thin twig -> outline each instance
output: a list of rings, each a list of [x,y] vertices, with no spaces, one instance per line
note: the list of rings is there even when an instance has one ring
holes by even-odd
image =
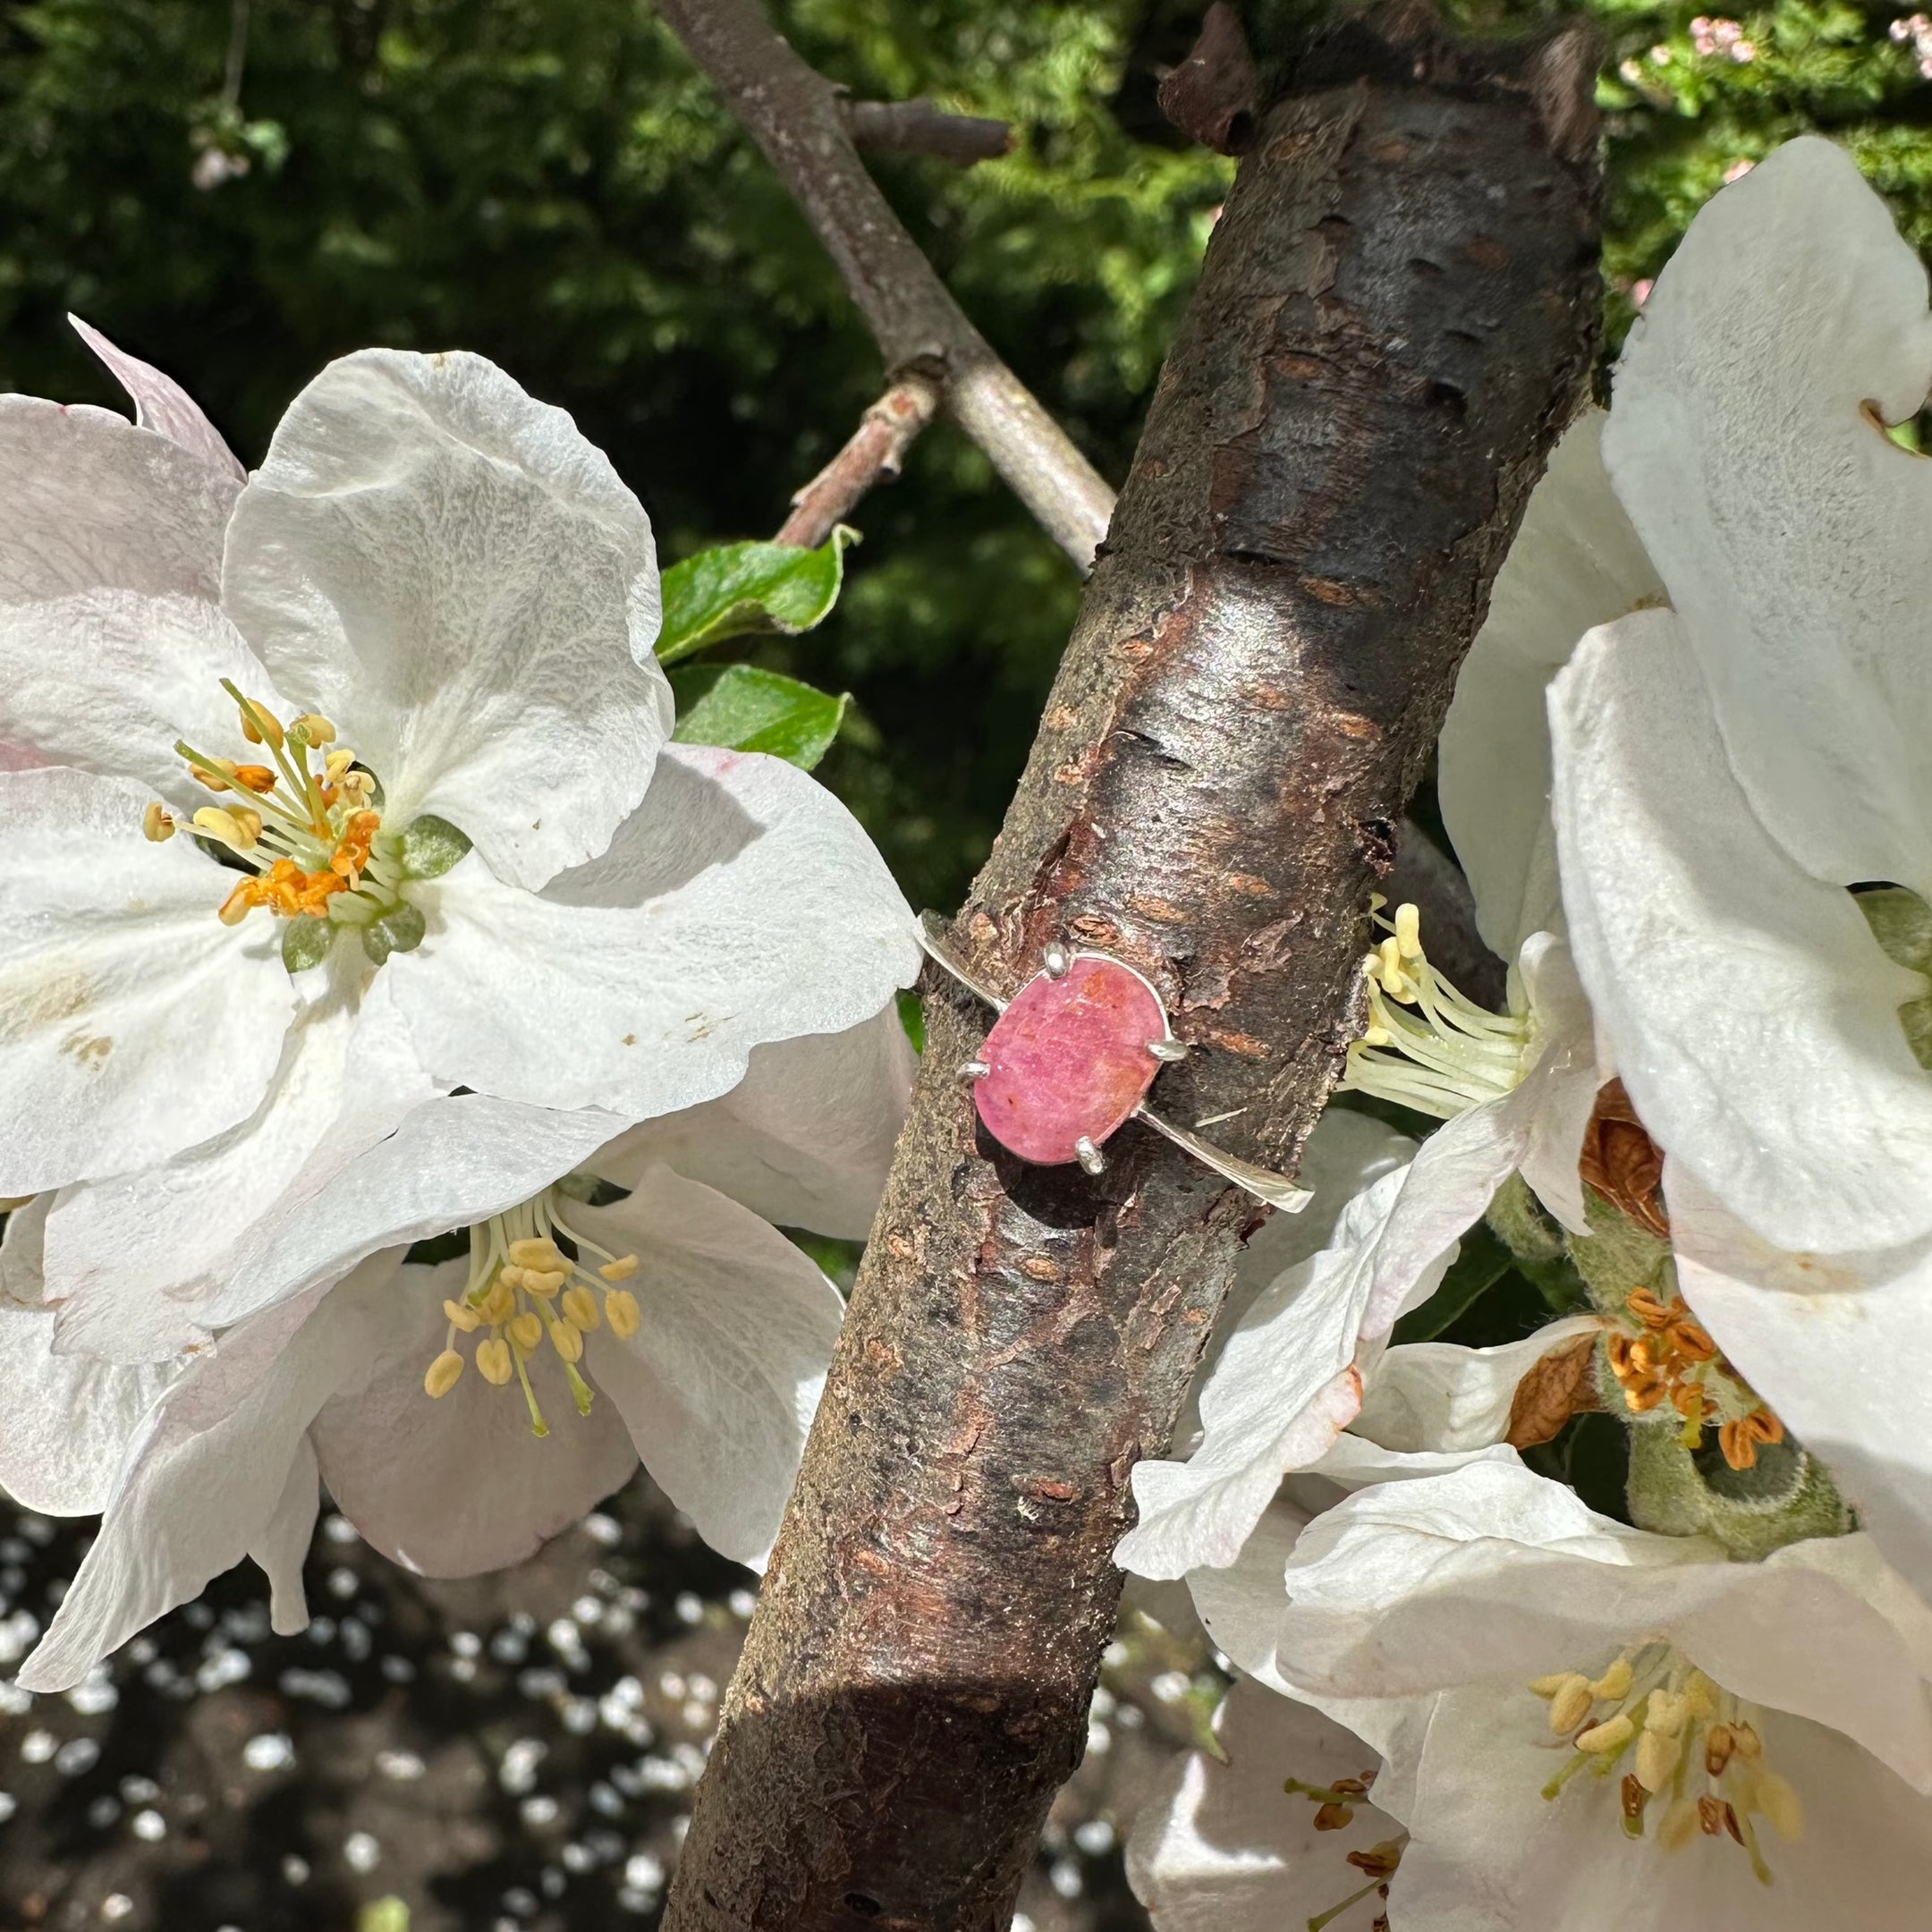
[[[781,544],[813,548],[826,541],[834,529],[872,488],[898,476],[906,451],[936,415],[941,397],[936,385],[920,375],[902,377],[865,411],[858,429],[829,463],[792,497],[791,513],[775,539]]]
[[[957,114],[944,109],[926,97],[899,102],[842,100],[841,108],[854,146],[869,153],[926,153],[965,167],[1007,154],[1013,145],[1012,126],[1004,120]]]
[[[928,370],[938,377],[947,408],[1047,532],[1085,572],[1106,533],[1114,494],[1049,414],[979,335],[889,206],[852,145],[837,89],[809,66],[767,23],[756,0],[659,0],[659,11],[753,136],[818,233],[880,347],[889,376]]]

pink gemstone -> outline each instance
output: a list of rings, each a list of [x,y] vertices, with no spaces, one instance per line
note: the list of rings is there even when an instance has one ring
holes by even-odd
[[[1160,1068],[1148,1044],[1167,1037],[1165,1012],[1157,995],[1136,972],[1114,962],[1092,956],[1075,956],[1058,980],[1042,973],[1021,988],[994,1025],[979,1056],[991,1070],[974,1085],[978,1114],[994,1138],[1024,1160],[1046,1165],[1073,1162],[1080,1138],[1100,1146],[1132,1114]]]

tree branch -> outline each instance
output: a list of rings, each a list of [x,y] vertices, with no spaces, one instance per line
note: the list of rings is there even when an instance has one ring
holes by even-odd
[[[1113,493],[1055,421],[978,333],[891,208],[852,145],[837,89],[809,67],[766,21],[756,0],[658,0],[659,11],[759,145],[815,229],[879,345],[890,377],[922,370],[937,375],[948,409],[1039,522],[1083,572],[1089,570],[1107,524]]]
[[[833,460],[792,497],[791,513],[775,539],[779,543],[813,548],[826,541],[834,528],[877,484],[897,478],[907,449],[932,420],[940,402],[937,386],[923,376],[911,375],[901,379],[865,411],[858,429]]]
[[[1322,85],[1260,113],[1010,812],[953,938],[983,980],[1015,987],[1055,936],[1115,952],[1153,979],[1194,1055],[1162,1074],[1157,1101],[1185,1123],[1213,1114],[1231,1152],[1276,1165],[1293,1163],[1355,1033],[1367,908],[1533,478],[1588,381],[1596,306],[1596,174],[1585,95],[1551,85],[1546,48],[1508,63],[1418,38],[1412,16],[1331,53]],[[1132,1125],[1109,1141],[1105,1174],[1023,1166],[981,1140],[954,1069],[979,1046],[991,1015],[949,984],[928,994],[928,1048],[910,1116],[697,1805],[665,1922],[669,1931],[988,1932],[1005,1924],[1054,1792],[1074,1765],[1121,1583],[1110,1554],[1132,1515],[1127,1477],[1137,1457],[1163,1451],[1241,1246],[1261,1211],[1197,1164]]]
[[[841,100],[841,110],[854,146],[866,153],[926,153],[966,167],[1008,153],[1013,145],[1011,124],[1002,120],[957,114],[941,108],[928,98],[922,97],[901,102]]]

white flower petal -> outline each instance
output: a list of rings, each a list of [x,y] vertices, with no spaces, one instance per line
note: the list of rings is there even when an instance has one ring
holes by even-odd
[[[1480,1448],[1504,1441],[1513,1399],[1521,1380],[1544,1356],[1603,1327],[1598,1317],[1583,1314],[1551,1323],[1521,1341],[1481,1350],[1433,1342],[1389,1348],[1370,1377],[1353,1432],[1385,1448],[1407,1453]]]
[[[265,1249],[284,1263],[301,1257],[304,1216],[321,1191],[436,1092],[415,1060],[408,1029],[389,1004],[386,982],[352,944],[342,944],[326,963],[294,980],[303,1004],[286,1036],[282,1061],[264,1101],[248,1121],[158,1166],[64,1191],[48,1223],[47,1249],[51,1292],[61,1301],[62,1347],[123,1362],[164,1360],[261,1306],[246,1287],[248,1267]],[[352,1264],[327,1254],[309,1281]]]
[[[270,1623],[275,1634],[287,1636],[301,1633],[309,1622],[302,1572],[320,1506],[320,1479],[317,1455],[310,1436],[306,1435],[297,1443],[281,1497],[267,1524],[252,1537],[246,1553],[267,1576],[271,1597]]]
[[[137,426],[164,436],[200,459],[237,485],[246,480],[246,471],[192,397],[170,377],[120,348],[79,317],[70,314],[67,320],[135,402]]]
[[[0,953],[0,1194],[19,1194],[152,1164],[246,1117],[260,1098],[274,1072],[294,999],[273,929],[225,928],[217,918],[226,877],[186,839],[152,845],[141,833],[142,793],[123,784],[61,767],[0,775],[0,899],[6,906]]]
[[[1579,1166],[1583,1140],[1601,1087],[1610,1074],[1599,1065],[1595,1021],[1567,945],[1546,932],[1531,935],[1522,949],[1520,969],[1542,1039],[1538,1061],[1523,1085],[1534,1091],[1533,1114],[1520,1165],[1525,1181],[1555,1218],[1573,1233],[1589,1234],[1589,1228]]]
[[[119,589],[148,597],[173,596],[211,603],[218,595],[223,535],[237,491],[233,483],[162,435],[132,427],[112,411],[7,394],[0,401],[0,605],[29,604],[96,589]]]
[[[1479,929],[1500,958],[1514,959],[1523,941],[1538,930],[1562,931],[1562,912],[1549,808],[1550,756],[1543,690],[1586,631],[1663,599],[1662,585],[1610,486],[1600,455],[1605,411],[1590,407],[1564,432],[1531,496],[1522,522],[1492,589],[1488,615],[1462,668],[1439,742],[1438,795],[1444,820],[1476,898]]]
[[[1360,1407],[1363,1378],[1355,1364],[1383,1241],[1415,1166],[1387,1173],[1349,1202],[1329,1246],[1286,1273],[1256,1298],[1233,1330],[1198,1392],[1203,1438],[1187,1462],[1146,1460],[1133,1469],[1131,1479],[1140,1518],[1115,1551],[1119,1566],[1154,1578],[1176,1578],[1199,1566],[1223,1567],[1235,1561],[1287,1470],[1315,1462]],[[1453,1251],[1454,1235],[1415,1283],[1439,1281]]]
[[[1841,1729],[1921,1791],[1932,1789],[1932,1613],[1883,1562],[1867,1537],[1825,1538],[1785,1546],[1760,1563],[1732,1563],[1700,1539],[1649,1535],[1596,1515],[1570,1490],[1510,1461],[1480,1459],[1451,1474],[1364,1488],[1314,1520],[1289,1555],[1276,1661],[1285,1678],[1318,1692],[1349,1697],[1411,1694],[1464,1682],[1517,1682],[1603,1661],[1645,1637],[1664,1637],[1737,1696]]]
[[[477,1224],[536,1197],[560,1177],[585,1163],[623,1124],[616,1117],[594,1112],[558,1113],[470,1094],[436,1097],[412,1109],[392,1133],[337,1170],[312,1191],[293,1190],[258,1215],[229,1252],[225,1280],[203,1284],[191,1309],[198,1321],[219,1327],[341,1275],[370,1255]]]
[[[0,1407],[0,1489],[28,1509],[55,1516],[93,1513],[105,1508],[124,1453],[149,1406],[172,1380],[172,1369],[120,1367],[54,1352],[55,1316],[38,1307],[39,1251],[49,1196],[8,1216],[0,1250],[0,1375],[8,1395]]]
[[[587,1416],[578,1414],[559,1358],[546,1343],[526,1365],[549,1434],[538,1439],[519,1384],[493,1386],[478,1371],[464,1336],[455,1337],[468,1365],[452,1391],[434,1401],[425,1393],[424,1373],[445,1344],[442,1300],[462,1296],[468,1266],[458,1260],[433,1268],[404,1267],[391,1284],[390,1312],[367,1377],[344,1388],[322,1410],[312,1429],[323,1475],[338,1506],[370,1544],[408,1569],[432,1576],[468,1576],[520,1563],[625,1482],[637,1470],[637,1453],[612,1402],[599,1398]]]
[[[714,1549],[757,1567],[770,1549],[796,1474],[844,1310],[836,1291],[798,1249],[760,1219],[723,1195],[662,1167],[648,1171],[627,1199],[607,1208],[572,1208],[568,1222],[614,1252],[635,1251],[642,1266],[628,1284],[641,1305],[642,1324],[635,1337],[622,1342],[606,1329],[591,1336],[585,1356],[589,1377],[621,1411],[648,1470]]]
[[[642,794],[673,722],[669,686],[650,649],[660,621],[654,542],[642,507],[563,411],[535,402],[496,367],[476,356],[368,351],[330,364],[293,402],[234,511],[224,578],[225,604],[288,695],[328,717],[382,780],[396,822],[429,811],[458,824],[501,877],[530,888],[599,852]]]
[[[1766,1753],[1797,1792],[1805,1814],[1803,1836],[1788,1843],[1755,1821],[1773,1882],[1760,1883],[1742,1849],[1724,1837],[1668,1852],[1657,1842],[1657,1807],[1653,1806],[1647,1837],[1633,1843],[1622,1834],[1615,1785],[1574,1777],[1554,1802],[1538,1795],[1554,1768],[1551,1751],[1534,1729],[1543,1712],[1526,1692],[1486,1687],[1453,1690],[1428,1700],[1413,1754],[1412,1801],[1403,1808],[1412,1833],[1386,1906],[1394,1932],[1636,1932],[1750,1928],[1752,1932],[1817,1932],[1824,1926],[1908,1926],[1919,1921],[1932,1874],[1932,1826],[1924,1801],[1850,1741],[1818,1724],[1775,1715],[1766,1724]],[[1384,1777],[1376,1796],[1388,1804],[1394,1779]]]
[[[1894,1252],[1837,1256],[1776,1250],[1743,1227],[1674,1158],[1665,1164],[1666,1191],[1681,1291],[1736,1368],[1808,1449],[1821,1458],[1888,1557],[1932,1600],[1932,1258],[1923,1243]]]
[[[1932,601],[1932,558],[1920,537],[1932,521],[1932,466],[1890,444],[1860,413],[1872,402],[1890,423],[1911,417],[1932,386],[1932,331],[1924,268],[1847,154],[1820,139],[1790,141],[1705,206],[1654,289],[1622,355],[1604,453],[1619,494],[1665,580],[1710,691],[1729,758],[1760,820],[1802,869],[1836,885],[1880,878],[1932,893],[1932,783],[1923,747],[1932,729],[1932,681],[1919,614]]]
[[[1397,1823],[1371,1803],[1359,1804],[1350,1823],[1335,1830],[1316,1831],[1317,1805],[1304,1795],[1284,1792],[1285,1778],[1317,1786],[1378,1771],[1378,1753],[1326,1716],[1251,1682],[1237,1682],[1215,1714],[1215,1733],[1223,1758],[1196,1750],[1173,1759],[1140,1807],[1124,1854],[1129,1884],[1153,1918],[1156,1932],[1284,1932],[1323,1913],[1363,1885],[1362,1875],[1346,1858],[1402,1834]],[[1330,1922],[1332,1932],[1369,1932],[1382,1902],[1372,1895]]]
[[[206,1583],[258,1546],[281,1557],[289,1538],[291,1472],[301,1461],[304,1434],[321,1404],[346,1377],[360,1371],[381,1332],[397,1258],[386,1256],[338,1285],[285,1304],[224,1335],[218,1346],[191,1361],[153,1410],[123,1465],[99,1532],[43,1640],[18,1674],[21,1687],[40,1691],[70,1689],[101,1658],[164,1612],[198,1595]]]
[[[1591,634],[1551,690],[1556,821],[1575,958],[1634,1106],[1654,1139],[1764,1235],[1786,1246],[1838,1250],[1888,1245],[1932,1231],[1932,1192],[1918,1182],[1932,1158],[1932,1080],[1912,1057],[1895,1010],[1924,991],[1924,981],[1885,958],[1849,894],[1809,877],[1765,834],[1731,775],[1675,616],[1649,611]]]
[[[213,801],[174,747],[183,741],[207,757],[244,753],[237,708],[220,685],[225,678],[274,709],[280,702],[265,672],[216,606],[185,595],[148,596],[109,587],[41,602],[0,605],[0,738],[30,751],[33,762],[65,764],[141,785],[186,816]]]
[[[642,1123],[598,1155],[595,1170],[603,1178],[626,1187],[656,1162],[725,1193],[769,1222],[842,1238],[862,1239],[869,1231],[881,1195],[917,1062],[894,1001],[873,1018],[843,1032],[773,1041],[752,1048],[744,1080],[717,1099]]]
[[[806,775],[778,758],[674,745],[658,760],[648,795],[600,860],[555,880],[541,898],[501,885],[472,856],[424,894],[431,930],[422,947],[386,966],[431,1072],[452,1083],[552,1107],[605,1106],[637,1121],[697,1105],[738,1085],[753,1046],[798,1036],[840,1032],[869,1018],[919,970],[911,918],[883,861],[843,806]],[[505,1013],[541,1016],[541,1026],[504,1026]]]

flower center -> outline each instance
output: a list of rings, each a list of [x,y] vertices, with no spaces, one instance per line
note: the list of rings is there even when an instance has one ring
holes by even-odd
[[[1405,1834],[1345,1854],[1347,1863],[1368,1877],[1368,1881],[1306,1922],[1309,1932],[1320,1932],[1356,1903],[1374,1894],[1385,1900],[1391,1878],[1398,1868],[1409,1835]],[[1313,1824],[1317,1833],[1343,1829],[1353,1821],[1355,1805],[1366,1800],[1376,1775],[1372,1767],[1358,1776],[1340,1778],[1326,1785],[1309,1784],[1292,1776],[1284,1781],[1283,1791],[1291,1795],[1301,1795],[1318,1807]],[[1387,1918],[1379,1913],[1373,1923],[1377,1932],[1387,1932]]]
[[[1549,1731],[1571,1741],[1575,1754],[1542,1789],[1544,1799],[1555,1801],[1576,1775],[1588,1768],[1598,1781],[1618,1776],[1623,1830],[1632,1839],[1645,1835],[1647,1809],[1654,1799],[1664,1806],[1658,1837],[1667,1850],[1678,1850],[1699,1836],[1729,1837],[1743,1848],[1760,1883],[1771,1883],[1753,1819],[1762,1816],[1784,1841],[1794,1842],[1803,1834],[1803,1809],[1795,1790],[1765,1758],[1761,1711],[1722,1689],[1672,1646],[1659,1639],[1623,1653],[1595,1681],[1573,1671],[1538,1678],[1528,1688],[1546,1703]]]
[[[447,871],[470,848],[468,837],[445,821],[424,815],[399,833],[385,832],[376,780],[349,747],[336,745],[335,724],[315,713],[304,714],[284,726],[268,708],[224,679],[223,687],[238,707],[242,738],[264,749],[272,765],[210,756],[182,741],[174,746],[197,782],[228,801],[199,809],[191,820],[194,833],[221,848],[244,876],[218,911],[223,923],[236,926],[258,907],[291,922],[284,934],[283,956],[292,972],[321,962],[342,930],[355,928],[374,963],[420,945],[426,929],[423,913],[405,896],[405,884]],[[158,801],[146,808],[142,829],[157,843],[174,835],[175,819]]]
[[[1366,1092],[1437,1118],[1449,1119],[1507,1094],[1521,1080],[1532,1060],[1534,1022],[1527,1010],[1497,1014],[1470,1001],[1433,969],[1421,945],[1418,907],[1405,902],[1395,909],[1394,919],[1376,919],[1387,936],[1362,962],[1370,1018],[1368,1029],[1349,1048],[1346,1072],[1336,1090]]]
[[[456,1343],[459,1334],[476,1337],[476,1368],[487,1382],[500,1388],[517,1379],[526,1400],[535,1436],[550,1434],[529,1377],[528,1361],[547,1341],[561,1361],[580,1414],[589,1414],[595,1393],[580,1370],[588,1335],[607,1321],[611,1333],[623,1341],[637,1334],[642,1311],[631,1291],[614,1285],[636,1275],[640,1262],[634,1253],[615,1256],[563,1220],[555,1189],[470,1229],[470,1267],[465,1293],[443,1304],[448,1322],[444,1349],[429,1365],[423,1382],[427,1395],[438,1400],[454,1387],[468,1366]],[[602,1257],[593,1274],[584,1257]]]
[[[1646,1287],[1632,1289],[1626,1299],[1627,1316],[1605,1335],[1606,1356],[1631,1412],[1643,1415],[1668,1402],[1683,1420],[1682,1445],[1692,1452],[1701,1447],[1705,1427],[1715,1425],[1724,1462],[1734,1470],[1755,1467],[1759,1446],[1784,1441],[1784,1425],[1730,1369],[1710,1336],[1681,1301],[1665,1301]]]

